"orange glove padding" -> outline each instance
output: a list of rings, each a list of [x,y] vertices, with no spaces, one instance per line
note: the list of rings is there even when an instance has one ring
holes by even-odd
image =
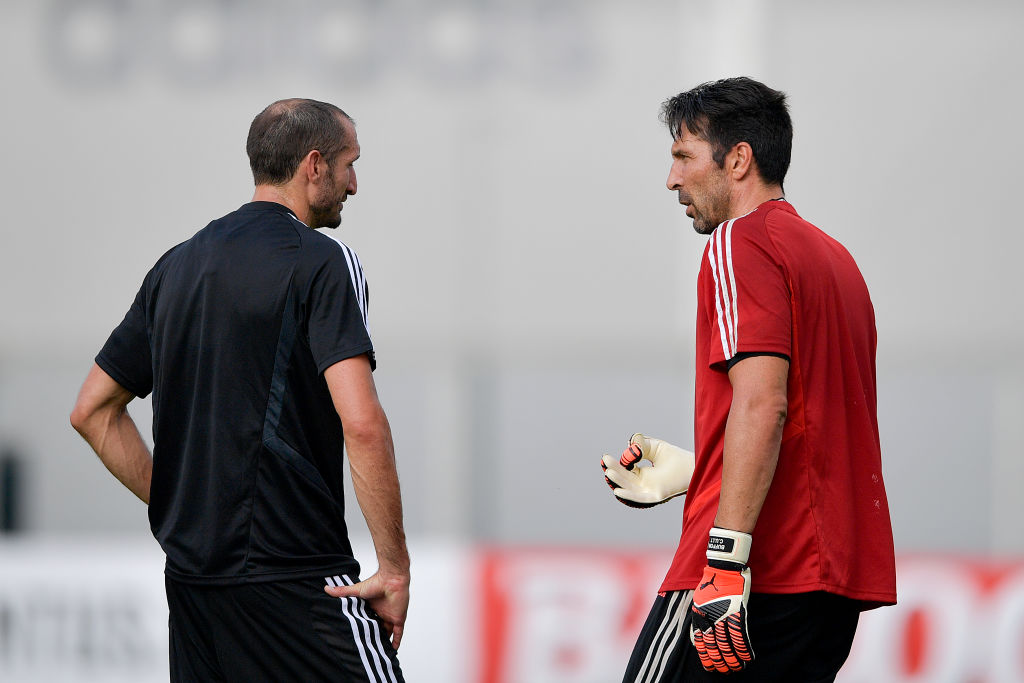
[[[748,559],[751,539],[749,534],[714,527],[710,534],[707,554],[709,563],[693,596],[690,636],[705,670],[726,673],[742,670],[754,657],[747,627],[747,603],[749,599],[751,580],[750,569],[745,565]]]

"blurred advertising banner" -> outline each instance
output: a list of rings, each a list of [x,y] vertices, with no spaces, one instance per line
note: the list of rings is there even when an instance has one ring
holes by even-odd
[[[413,597],[401,657],[407,680],[454,683],[617,683],[671,556],[666,552],[633,552],[580,548],[497,548],[426,542],[412,545],[414,565]],[[152,540],[80,539],[74,541],[38,540],[0,541],[0,680],[6,683],[167,681],[166,604],[163,593],[162,556]],[[898,559],[900,605],[864,613],[851,657],[838,680],[842,683],[1010,683],[1024,680],[1024,559],[977,561],[952,556],[908,555]],[[365,543],[356,550],[363,557],[374,556]]]
[[[671,557],[669,553],[644,553],[574,550],[491,549],[480,552],[480,668],[476,683],[589,683],[618,682]],[[841,683],[1008,683],[1024,681],[1024,561],[972,561],[952,556],[905,556],[898,558],[898,606],[864,612],[850,659],[837,680]]]
[[[71,541],[3,540],[0,544],[0,681],[15,683],[42,683],[48,681],[103,683],[166,681],[168,668],[167,645],[167,607],[163,592],[163,557],[155,541],[134,543],[100,538]]]
[[[672,555],[663,553],[615,553],[602,550],[496,549],[482,551],[479,556],[480,578],[480,666],[479,683],[541,683],[557,681],[564,683],[593,683],[619,680],[635,639],[646,617]]]

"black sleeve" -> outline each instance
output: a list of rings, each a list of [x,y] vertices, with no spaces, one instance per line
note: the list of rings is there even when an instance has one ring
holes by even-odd
[[[740,352],[727,361],[727,369],[731,369],[735,364],[744,359],[756,356],[772,356],[781,358],[790,361],[790,357],[786,354],[774,352]]]
[[[153,385],[152,354],[149,338],[146,315],[145,296],[146,284],[142,285],[134,302],[118,327],[114,329],[103,347],[95,359],[97,365],[115,380],[119,384],[139,397],[145,397],[152,391]]]
[[[343,246],[340,250],[332,248],[326,260],[314,274],[305,304],[310,348],[320,374],[335,363],[365,353],[369,355],[372,369],[376,367],[372,344],[366,324],[365,285],[356,290],[353,280],[363,283],[361,269],[358,260]]]

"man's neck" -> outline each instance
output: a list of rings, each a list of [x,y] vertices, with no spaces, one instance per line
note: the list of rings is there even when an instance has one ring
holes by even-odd
[[[252,201],[259,201],[272,202],[283,205],[293,212],[298,219],[307,225],[309,224],[308,206],[294,197],[288,186],[266,185],[256,185]]]
[[[735,187],[732,195],[730,205],[731,218],[735,218],[749,213],[766,201],[784,198],[784,193],[780,184],[767,185],[758,183],[755,185]]]

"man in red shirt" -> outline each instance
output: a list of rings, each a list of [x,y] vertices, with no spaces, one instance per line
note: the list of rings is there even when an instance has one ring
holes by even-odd
[[[641,502],[656,503],[687,490],[680,544],[634,651],[624,681],[703,681],[729,674],[729,680],[784,681],[833,681],[848,655],[861,611],[896,602],[892,530],[882,476],[876,410],[874,314],[867,287],[852,257],[839,243],[803,219],[783,197],[783,182],[790,160],[792,129],[784,94],[745,77],[699,85],[664,102],[662,116],[674,139],[667,187],[677,194],[698,233],[710,235],[699,273],[696,344],[695,451],[690,481],[676,481]],[[659,459],[652,468],[632,466],[643,449],[633,448],[607,470],[620,499],[658,479]]]

